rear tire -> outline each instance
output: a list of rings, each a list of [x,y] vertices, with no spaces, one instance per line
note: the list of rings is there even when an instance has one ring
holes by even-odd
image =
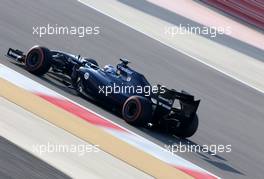
[[[125,121],[130,124],[133,125],[137,126],[141,126],[145,125],[151,121],[152,113],[152,105],[149,99],[139,96],[132,96],[128,98],[124,104],[122,110],[122,115]]]
[[[48,48],[37,46],[35,46],[31,48],[27,54],[25,61],[26,70],[33,74],[40,76],[43,75],[48,72],[51,66],[50,61],[51,56]]]
[[[174,128],[173,134],[181,138],[186,138],[190,137],[194,135],[198,128],[199,122],[198,117],[195,113],[195,115],[192,120],[188,123],[184,125],[180,125],[179,128],[175,129]]]

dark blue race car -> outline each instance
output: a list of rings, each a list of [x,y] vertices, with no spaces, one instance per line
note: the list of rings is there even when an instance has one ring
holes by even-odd
[[[162,85],[152,86],[143,75],[132,69],[128,65],[130,62],[122,58],[120,63],[115,66],[107,65],[100,69],[98,64],[94,59],[86,58],[60,51],[52,50],[39,46],[33,46],[26,55],[22,51],[9,48],[7,56],[25,65],[25,69],[31,73],[40,76],[49,72],[61,79],[64,84],[76,90],[82,96],[92,98],[116,109],[127,123],[137,126],[145,126],[165,129],[176,136],[184,138],[192,136],[197,131],[198,125],[198,118],[196,113],[200,100],[194,100],[195,97],[183,91],[179,92],[173,89],[168,89]],[[175,100],[179,101],[176,104]]]

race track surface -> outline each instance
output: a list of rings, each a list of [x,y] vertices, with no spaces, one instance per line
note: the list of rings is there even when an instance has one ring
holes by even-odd
[[[25,151],[20,148],[9,141],[2,137],[0,137],[0,178],[16,178],[27,179],[31,178],[38,179],[46,179],[50,178],[59,179],[70,179],[70,177],[59,171],[53,167],[37,158]]]
[[[232,153],[220,153],[214,156],[207,153],[177,153],[182,157],[223,178],[262,178],[262,167],[264,163],[262,132],[264,128],[264,109],[264,95],[224,75],[158,42],[83,5],[73,0],[38,1],[30,0],[21,1],[17,0],[12,1],[4,0],[0,8],[0,38],[1,54],[4,55],[9,47],[25,50],[36,44],[44,45],[52,49],[58,49],[95,58],[101,66],[108,64],[117,64],[120,57],[126,57],[132,61],[131,66],[144,74],[154,84],[159,83],[178,90],[184,89],[202,100],[198,113],[200,120],[200,125],[197,134],[189,139],[184,141],[168,135],[145,129],[137,129],[127,124],[121,119],[92,103],[80,98],[72,91],[57,82],[49,75],[39,78],[30,74],[20,67],[8,61],[6,57],[1,57],[0,62],[75,101],[89,108],[119,124],[160,145],[176,143],[197,144],[197,145],[212,144],[232,145]],[[101,31],[100,35],[81,38],[70,36],[45,36],[41,38],[32,34],[32,26],[44,26],[49,24],[84,26],[92,25],[99,26]]]

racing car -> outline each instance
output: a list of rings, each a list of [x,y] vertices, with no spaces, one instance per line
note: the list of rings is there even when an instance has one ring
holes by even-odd
[[[133,69],[127,64],[131,63],[126,59],[120,59],[120,63],[115,66],[110,65],[106,65],[101,69],[96,60],[76,55],[61,51],[53,50],[40,46],[34,46],[25,54],[21,50],[9,48],[6,56],[24,65],[26,70],[35,75],[41,76],[47,73],[55,74],[67,86],[76,90],[80,96],[93,98],[94,100],[102,102],[110,106],[114,106],[125,121],[130,124],[136,126],[140,126],[160,128],[166,129],[168,132],[181,138],[191,137],[197,131],[198,123],[197,111],[200,101],[194,99],[194,96],[184,91],[179,92],[174,89],[169,89],[164,86],[160,85],[155,86],[155,90],[149,91],[131,89],[145,89],[154,88],[142,74]],[[119,91],[117,93],[111,90],[118,87]],[[119,90],[122,89],[130,89],[129,91]]]

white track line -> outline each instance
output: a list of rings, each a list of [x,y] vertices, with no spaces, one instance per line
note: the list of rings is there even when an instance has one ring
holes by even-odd
[[[201,59],[194,56],[188,53],[187,52],[175,47],[160,40],[152,36],[151,36],[145,32],[140,30],[136,29],[132,26],[127,23],[123,22],[117,18],[105,12],[104,12],[97,8],[91,5],[86,3],[81,0],[77,0],[81,3],[109,17],[127,26],[132,29],[145,35],[161,43],[166,46],[171,48],[189,57],[190,57],[195,60],[200,62],[200,63],[204,64],[209,67],[215,70],[224,74],[229,77],[238,81],[245,85],[250,87],[254,89],[259,92],[264,93],[264,90],[262,90],[234,76],[212,65],[206,62]]]

